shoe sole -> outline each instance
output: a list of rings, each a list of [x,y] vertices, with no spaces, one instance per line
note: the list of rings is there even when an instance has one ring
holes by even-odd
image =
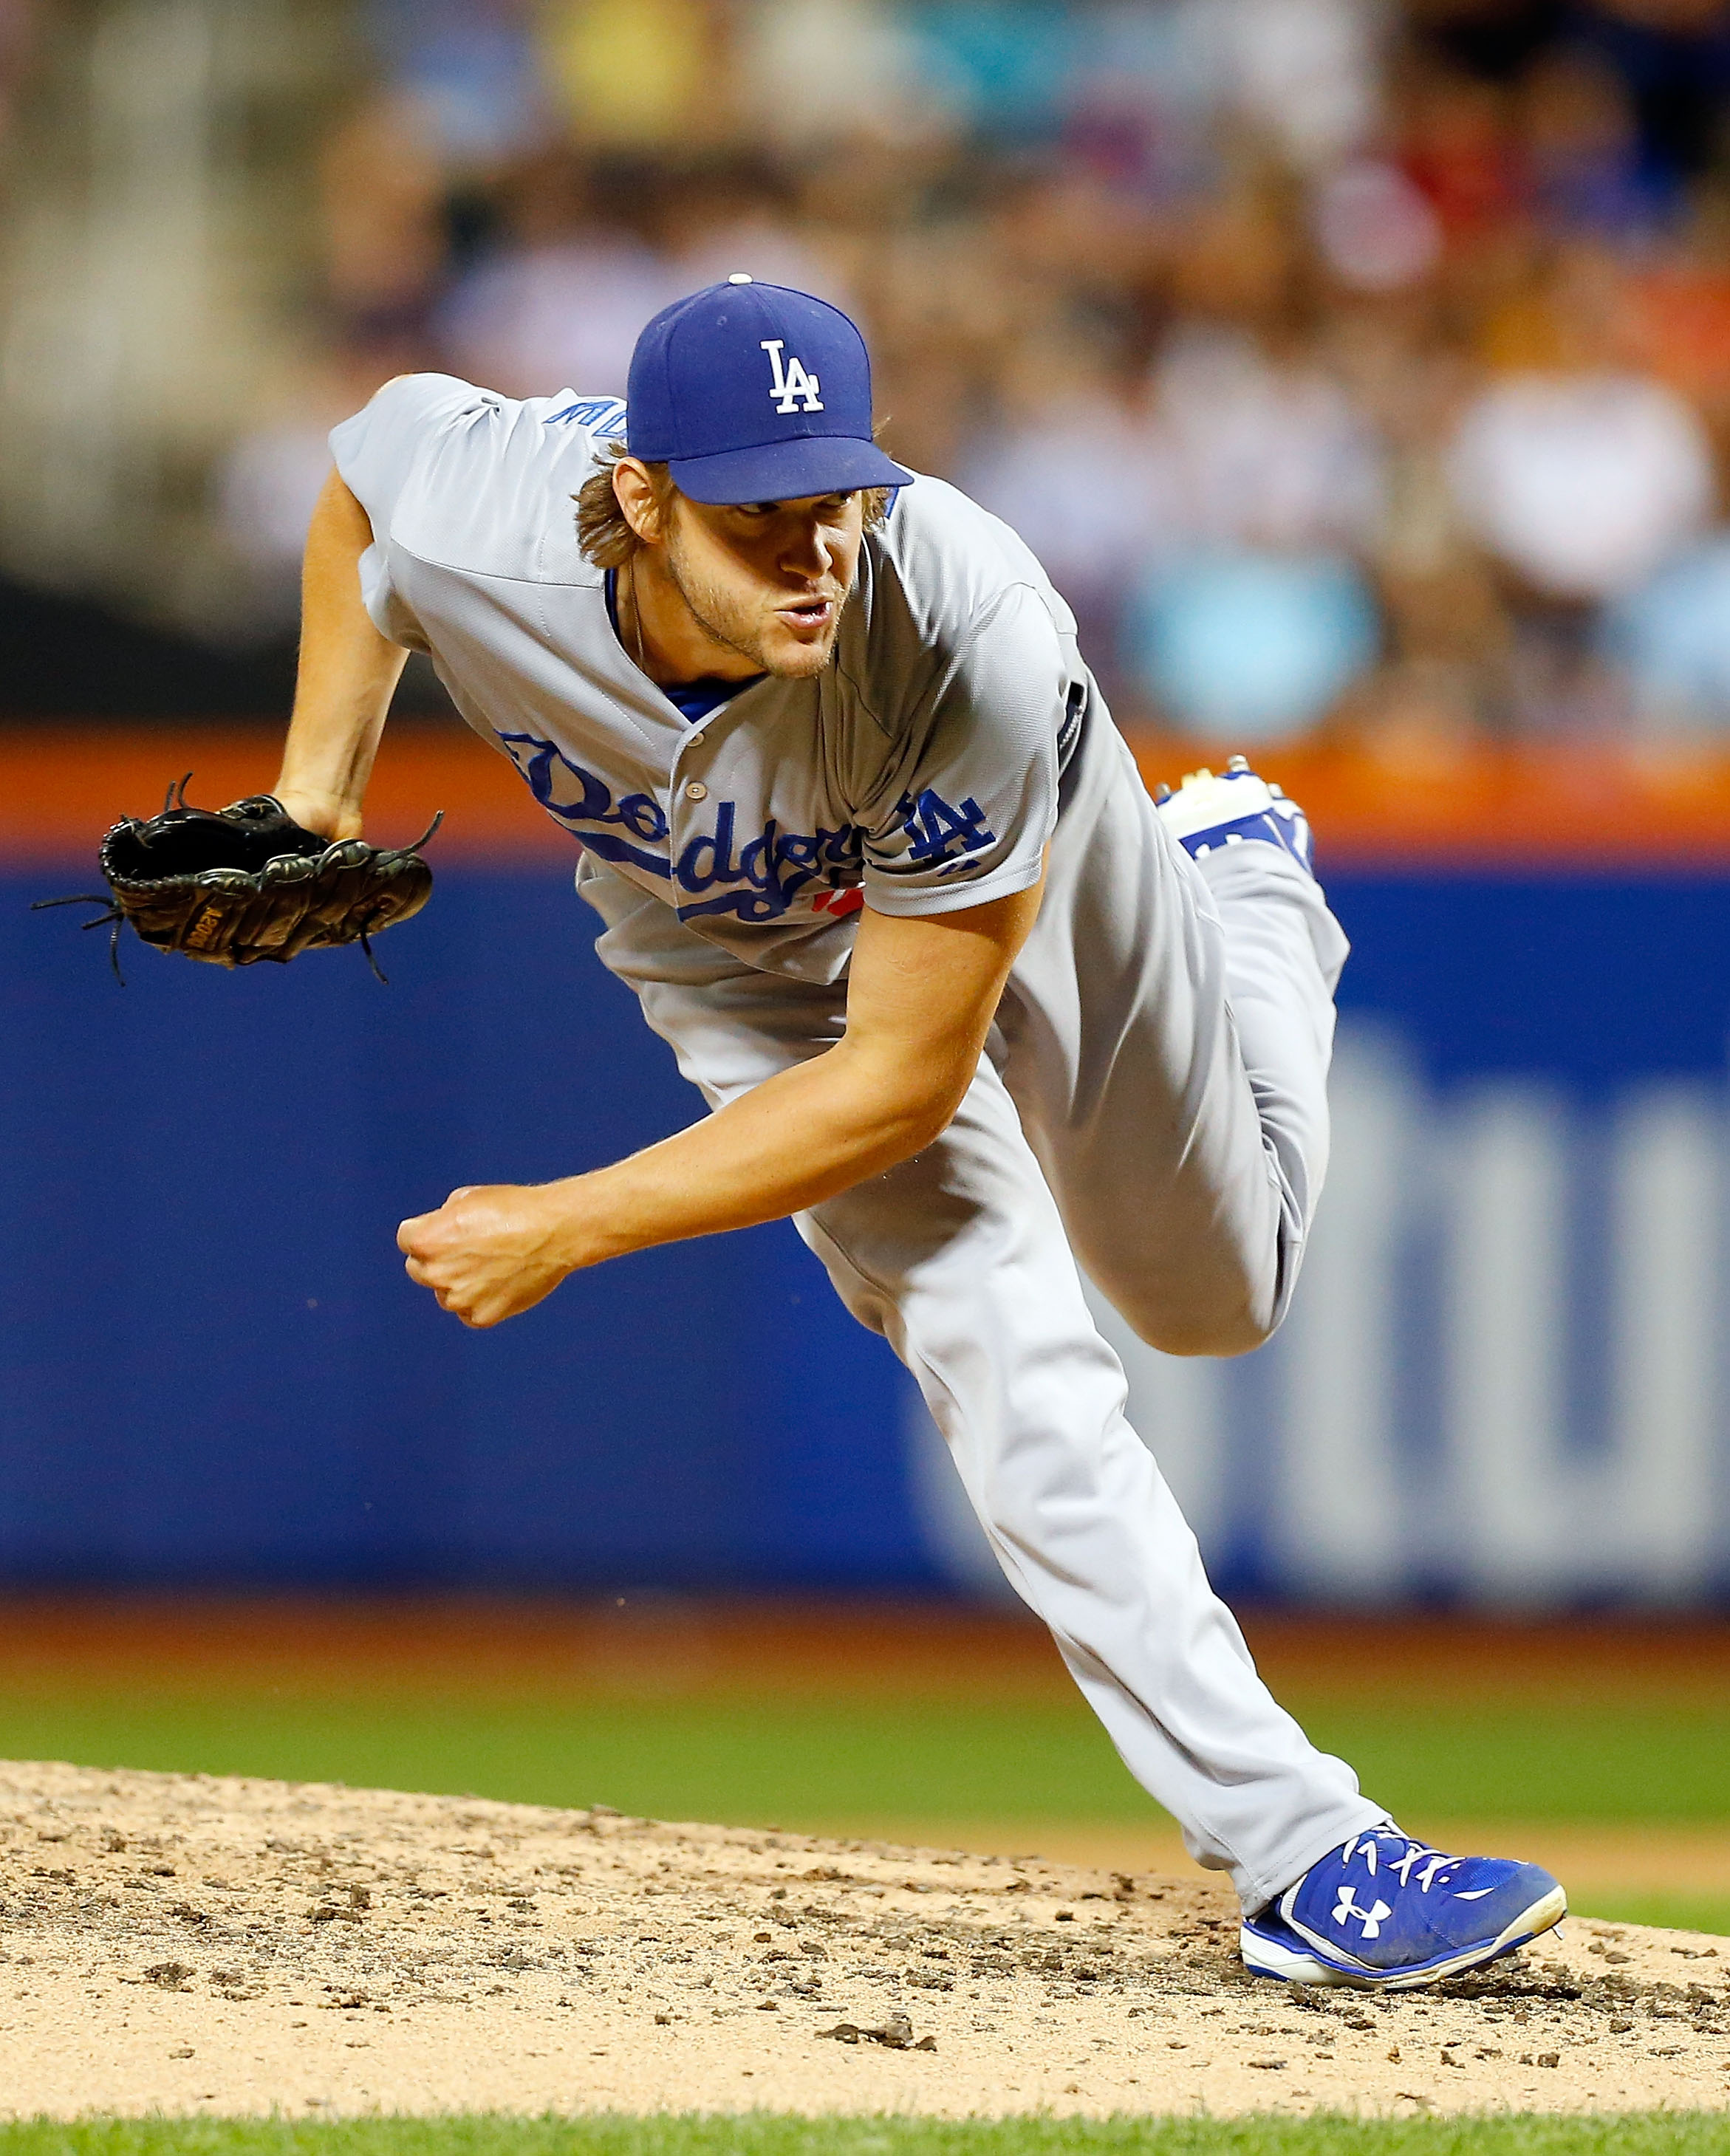
[[[1420,1988],[1492,1962],[1515,1951],[1554,1927],[1568,1912],[1564,1890],[1558,1886],[1526,1911],[1496,1938],[1422,1966],[1381,1972],[1333,1963],[1313,1953],[1284,1946],[1252,1933],[1246,1925],[1240,1931],[1240,1953],[1246,1968],[1254,1974],[1318,1987],[1347,1987],[1374,1991]]]

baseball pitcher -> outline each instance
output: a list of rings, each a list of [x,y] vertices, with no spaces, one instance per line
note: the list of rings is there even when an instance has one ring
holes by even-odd
[[[598,950],[713,1111],[699,1124],[609,1168],[538,1187],[467,1186],[399,1230],[408,1274],[467,1325],[490,1327],[536,1303],[571,1272],[632,1250],[790,1216],[856,1318],[886,1337],[916,1379],[1006,1576],[1045,1623],[1131,1770],[1241,1897],[1243,1958],[1259,1974],[1313,1984],[1421,1985],[1507,1953],[1558,1921],[1563,1890],[1535,1865],[1442,1854],[1405,1835],[1269,1695],[1149,1450],[1126,1420],[1124,1373],[1088,1315],[1078,1260],[1146,1341],[1172,1353],[1235,1356],[1266,1340],[1289,1306],[1326,1168],[1332,990],[1348,948],[1313,875],[1302,814],[1239,760],[1152,801],[1077,649],[1073,616],[1018,536],[948,485],[902,470],[874,444],[868,353],[854,324],[820,300],[739,275],[665,310],[637,343],[627,397],[512,399],[439,374],[399,377],[331,435],[336,463],[309,536],[300,683],[275,798],[297,824],[332,843],[358,838],[369,769],[406,650],[427,652],[467,721],[512,760],[542,808],[577,841],[576,887],[600,921]]]

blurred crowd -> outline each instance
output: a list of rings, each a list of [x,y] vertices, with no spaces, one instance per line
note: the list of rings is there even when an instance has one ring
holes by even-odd
[[[1123,716],[1251,745],[1322,730],[1390,745],[1491,737],[1685,738],[1730,727],[1730,10],[1714,0],[1420,0],[1401,13],[1339,0],[369,0],[362,75],[322,136],[315,341],[294,393],[235,444],[218,481],[230,540],[285,609],[327,425],[394,372],[439,367],[516,394],[620,392],[637,330],[667,300],[736,270],[822,293],[855,312],[872,341],[886,446],[918,470],[952,479],[1021,531],[1078,612],[1086,652]]]

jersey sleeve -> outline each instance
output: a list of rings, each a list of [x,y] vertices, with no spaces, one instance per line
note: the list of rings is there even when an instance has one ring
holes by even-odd
[[[908,916],[941,915],[1030,889],[1039,879],[1058,807],[1058,743],[1070,670],[1056,626],[1036,592],[1015,585],[971,629],[890,773],[864,841],[864,892],[868,905],[879,912]]]
[[[389,538],[394,515],[419,458],[435,435],[484,407],[503,402],[495,394],[445,374],[424,373],[401,377],[382,386],[360,413],[332,429],[329,440],[338,473],[361,504],[372,526],[374,541],[360,561],[362,594],[367,613],[382,634],[413,649],[425,648],[418,627],[391,579]]]

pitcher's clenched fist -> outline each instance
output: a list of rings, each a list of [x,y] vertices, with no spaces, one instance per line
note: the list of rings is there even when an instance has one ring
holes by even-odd
[[[541,1186],[491,1185],[459,1188],[437,1210],[403,1221],[396,1237],[410,1279],[432,1291],[440,1306],[471,1327],[490,1327],[536,1305],[583,1261],[572,1234],[572,1184]]]

